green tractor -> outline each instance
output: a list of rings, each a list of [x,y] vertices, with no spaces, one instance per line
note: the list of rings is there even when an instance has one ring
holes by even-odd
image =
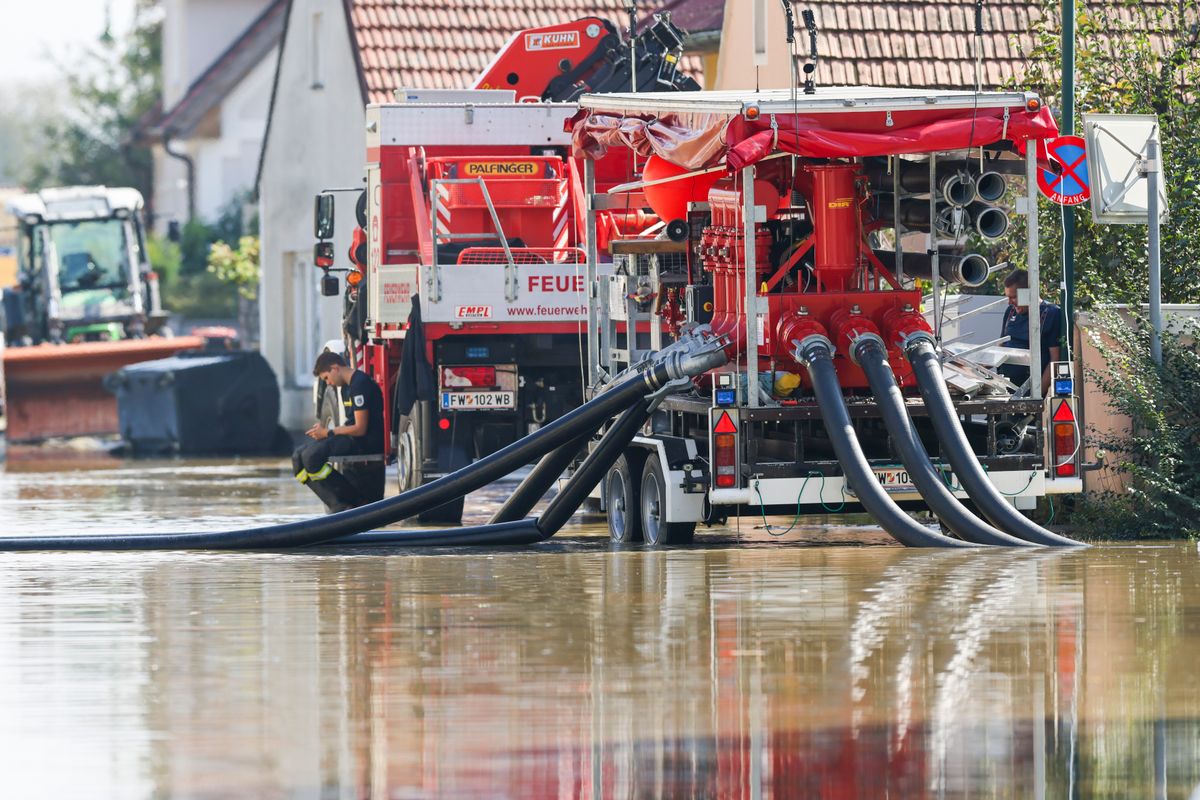
[[[18,220],[18,284],[3,293],[3,328],[8,345],[89,342],[139,338],[161,331],[167,319],[161,307],[157,278],[147,259],[141,213],[144,198],[133,188],[65,187],[17,196],[8,202],[8,211]]]

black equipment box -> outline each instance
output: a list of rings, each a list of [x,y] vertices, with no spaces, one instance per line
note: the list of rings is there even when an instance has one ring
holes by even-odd
[[[279,425],[280,393],[274,373],[260,353],[248,351],[222,352],[194,351],[159,360],[133,364],[105,377],[105,387],[117,397],[119,428],[126,445],[136,454],[246,455],[271,454],[286,450],[290,440]]]

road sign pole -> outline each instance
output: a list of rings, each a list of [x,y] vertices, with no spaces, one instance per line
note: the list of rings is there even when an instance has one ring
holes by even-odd
[[[1075,0],[1062,0],[1062,113],[1061,132],[1065,135],[1074,135],[1075,75]],[[1075,285],[1074,264],[1076,211],[1072,208],[1063,209],[1064,221],[1063,246],[1063,292],[1065,324],[1064,329],[1070,346],[1073,342],[1073,320]]]
[[[1147,183],[1148,242],[1149,268],[1149,304],[1151,328],[1151,353],[1155,363],[1162,366],[1162,342],[1160,242],[1159,186],[1159,143],[1153,136],[1147,143],[1144,167]]]

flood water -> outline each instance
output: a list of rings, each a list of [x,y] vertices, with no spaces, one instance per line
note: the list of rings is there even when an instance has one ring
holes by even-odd
[[[745,518],[731,528],[701,533],[695,546],[658,551],[610,546],[601,524],[582,520],[542,546],[504,549],[328,550],[288,553],[0,553],[0,796],[18,798],[741,798],[1200,798],[1200,556],[1194,543],[1101,546],[1081,551],[918,552],[891,545],[877,530],[809,521],[777,540]],[[317,504],[280,461],[125,461],[57,452],[11,453],[0,474],[0,516],[6,534],[219,529],[309,516]],[[510,482],[471,500],[467,517],[482,521],[513,486]]]

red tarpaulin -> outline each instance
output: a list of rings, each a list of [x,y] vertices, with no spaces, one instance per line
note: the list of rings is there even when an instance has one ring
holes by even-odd
[[[885,109],[820,113],[778,113],[750,121],[739,115],[707,113],[671,113],[655,117],[646,115],[591,114],[585,107],[572,120],[574,155],[599,158],[613,145],[629,147],[644,157],[655,154],[689,170],[714,166],[724,158],[730,170],[742,169],[777,150],[811,158],[845,158],[958,150],[1009,140],[1023,153],[1027,141],[1055,138],[1059,132],[1049,109],[1044,106],[1033,112],[1017,106],[1009,109],[995,108],[938,108],[890,111],[890,119]]]

